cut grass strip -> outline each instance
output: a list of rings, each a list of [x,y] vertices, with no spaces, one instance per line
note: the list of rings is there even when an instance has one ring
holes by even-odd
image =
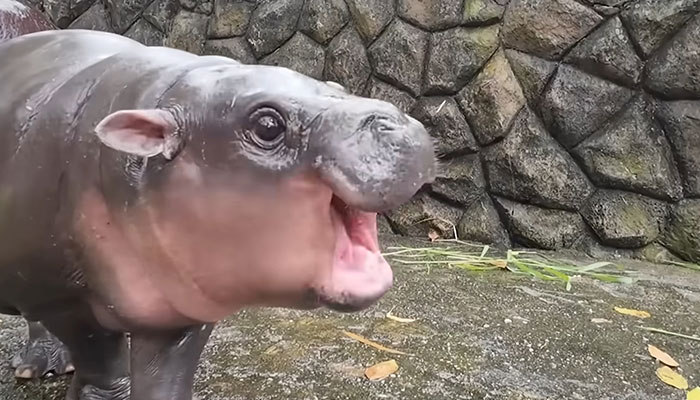
[[[668,261],[666,263],[673,265],[698,271],[700,271],[700,265],[698,264],[686,262]]]
[[[700,337],[687,335],[673,332],[661,329],[649,327],[646,327],[642,326],[641,329],[651,332],[663,334],[678,337],[692,340],[696,341],[700,341]]]
[[[407,265],[440,266],[451,268],[459,268],[471,271],[481,272],[505,269],[516,274],[528,275],[544,281],[555,281],[563,283],[567,291],[571,289],[571,279],[576,276],[587,276],[601,281],[617,283],[631,283],[636,281],[633,271],[625,271],[621,266],[608,262],[597,262],[582,266],[573,265],[541,255],[532,251],[518,251],[508,250],[505,256],[488,256],[490,246],[476,246],[481,248],[477,251],[468,251],[454,248],[442,247],[426,247],[414,248],[401,246],[388,248],[384,256],[390,258],[394,262]],[[462,243],[452,239],[452,243]]]

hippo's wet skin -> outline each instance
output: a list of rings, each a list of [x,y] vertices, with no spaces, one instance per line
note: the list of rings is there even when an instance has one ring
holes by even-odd
[[[20,358],[42,374],[48,364],[60,373],[76,367],[68,399],[125,399],[140,400],[189,400],[197,361],[214,323],[246,307],[273,306],[304,309],[324,306],[344,312],[369,307],[392,286],[392,271],[380,255],[376,231],[376,213],[404,203],[436,174],[432,143],[423,126],[388,103],[350,95],[336,85],[320,82],[282,67],[243,65],[225,57],[201,57],[168,48],[149,48],[121,36],[92,31],[68,30],[31,33],[0,43],[0,210],[0,311],[20,315],[36,324],[30,345]],[[68,347],[72,364],[53,338],[52,334]],[[34,354],[48,349],[57,356]],[[125,332],[132,337],[128,347]]]
[[[39,377],[50,371],[59,374],[71,372],[73,368],[68,351],[63,344],[37,321],[27,321],[29,337],[25,347],[11,361],[17,377],[27,379]],[[56,29],[52,22],[39,11],[14,0],[0,0],[0,43],[21,35],[41,31]],[[2,195],[0,195],[0,209],[2,206]]]
[[[0,42],[25,34],[41,31],[56,29],[52,22],[36,9],[27,6],[15,0],[0,0]]]

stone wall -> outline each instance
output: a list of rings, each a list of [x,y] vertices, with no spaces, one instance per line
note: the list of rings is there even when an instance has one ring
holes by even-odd
[[[671,257],[700,262],[700,13],[700,0],[324,0],[322,0],[27,0],[39,5],[60,28],[82,28],[113,31],[148,44],[171,46],[202,54],[222,54],[244,62],[283,65],[318,78],[337,81],[354,93],[390,100],[425,123],[435,137],[443,167],[439,180],[408,204],[385,215],[392,229],[400,234],[452,237],[454,231],[463,239],[502,245],[552,249],[573,247],[596,255],[609,252],[655,259]]]

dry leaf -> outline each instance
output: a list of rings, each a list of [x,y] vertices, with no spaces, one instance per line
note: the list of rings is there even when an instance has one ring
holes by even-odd
[[[605,323],[611,323],[613,322],[607,319],[601,318],[593,318],[592,317],[591,322],[598,324]]]
[[[622,314],[627,315],[633,316],[641,318],[647,318],[651,317],[651,314],[645,311],[641,311],[637,310],[624,308],[620,307],[614,307],[615,311]]]
[[[406,355],[407,353],[392,349],[388,348],[370,340],[359,335],[355,334],[351,332],[343,331],[344,334],[349,337],[362,343],[370,346],[382,351],[388,352],[389,353]]]
[[[415,319],[403,318],[395,316],[389,311],[386,316],[387,318],[400,323],[409,323],[417,321]]]
[[[671,367],[679,367],[679,363],[674,360],[670,355],[664,352],[658,348],[652,345],[648,345],[648,350],[651,356],[655,358],[661,362]]]
[[[431,242],[433,242],[439,238],[441,236],[435,230],[431,229],[428,234],[428,238],[429,238]]]
[[[688,383],[686,379],[682,376],[667,366],[664,366],[656,370],[656,374],[660,380],[669,385],[682,390],[688,389]]]
[[[379,380],[383,379],[396,372],[399,368],[399,367],[396,361],[392,359],[393,360],[384,361],[367,368],[365,371],[365,375],[368,379],[373,380]]]
[[[507,260],[493,260],[488,263],[492,264],[494,266],[499,267],[503,269],[507,268],[508,264]]]
[[[687,394],[687,400],[700,400],[700,387],[696,387]]]

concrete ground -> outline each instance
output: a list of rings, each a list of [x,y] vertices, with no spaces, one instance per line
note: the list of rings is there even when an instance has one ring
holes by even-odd
[[[700,386],[700,342],[646,331],[641,326],[655,327],[688,335],[700,335],[700,271],[623,261],[624,267],[639,271],[645,278],[631,286],[576,279],[569,293],[559,283],[537,281],[505,271],[475,273],[462,270],[395,265],[396,286],[382,301],[365,312],[346,315],[325,311],[303,312],[275,309],[245,311],[218,325],[206,350],[195,385],[200,400],[277,399],[464,399],[685,400],[686,392],[663,384],[656,376],[657,363],[647,354],[648,343],[667,351],[682,365],[679,371],[692,387]],[[50,379],[39,382],[16,382],[8,362],[25,335],[20,320],[0,316],[0,360],[5,360],[0,369],[0,400],[61,400],[67,378]],[[370,381],[362,375],[365,367],[394,358],[400,367],[397,373],[381,381]],[[344,329],[409,354],[401,355],[382,352],[343,335]],[[612,309],[616,306],[649,311],[651,318],[641,319],[620,314]],[[400,323],[385,317],[391,309],[396,316],[417,319],[411,323]],[[406,239],[384,238],[385,245],[408,244]],[[604,318],[610,322],[591,321]]]

